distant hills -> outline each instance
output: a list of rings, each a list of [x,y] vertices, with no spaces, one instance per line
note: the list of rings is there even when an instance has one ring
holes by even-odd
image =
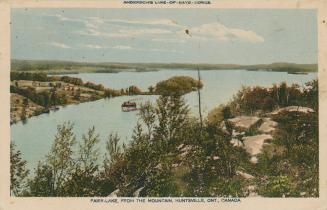
[[[202,70],[224,70],[243,69],[253,71],[275,71],[293,73],[299,73],[318,72],[318,64],[307,64],[285,63],[260,64],[254,65],[223,64],[203,64],[181,63],[131,63],[109,62],[78,62],[70,61],[48,60],[25,60],[11,59],[11,71],[40,71],[51,74],[79,73],[83,72],[106,73],[112,73],[124,71],[156,71],[164,69],[186,69],[195,70],[198,68]]]

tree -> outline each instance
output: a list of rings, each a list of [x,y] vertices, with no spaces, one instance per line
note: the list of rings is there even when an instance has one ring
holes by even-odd
[[[119,144],[120,139],[117,133],[115,134],[110,134],[106,143],[106,155],[105,164],[107,168],[109,166],[121,157],[121,148]]]
[[[149,101],[141,105],[140,109],[138,114],[140,118],[146,126],[148,131],[148,135],[149,139],[150,139],[152,135],[152,131],[155,124],[154,124],[156,120],[155,109],[152,104]]]
[[[306,84],[306,88],[304,93],[305,97],[306,105],[314,109],[314,110],[318,111],[319,105],[319,94],[318,90],[319,86],[318,84],[318,80],[312,80],[314,81],[308,82]]]
[[[39,162],[35,172],[35,174],[34,178],[30,180],[28,184],[29,186],[29,191],[27,195],[29,196],[38,197],[43,197],[58,196],[54,190],[53,185],[54,187],[53,171],[52,167],[44,163]]]
[[[51,90],[50,99],[50,105],[55,105],[59,104],[57,92],[56,88],[52,88]]]
[[[113,185],[109,178],[107,177],[105,173],[101,172],[98,162],[98,159],[100,155],[97,146],[100,140],[99,135],[95,133],[95,128],[93,127],[88,130],[87,134],[82,135],[82,141],[79,145],[79,150],[78,152],[79,156],[76,161],[74,168],[71,173],[69,179],[64,184],[63,190],[63,194],[69,196],[107,196],[113,189]]]
[[[76,138],[73,132],[73,124],[69,122],[65,122],[57,127],[57,133],[55,137],[54,142],[48,155],[47,156],[47,162],[50,167],[52,171],[53,176],[52,187],[52,191],[54,192],[54,196],[60,196],[60,190],[62,189],[64,182],[68,179],[71,172],[75,163],[73,156],[73,147],[76,142]]]
[[[136,86],[133,85],[128,88],[128,93],[129,95],[133,95],[140,94],[142,92],[141,89]]]
[[[154,87],[153,86],[149,86],[148,89],[150,93],[153,93],[154,91]]]
[[[26,161],[22,159],[21,154],[21,152],[14,147],[16,147],[14,143],[11,143],[10,146],[10,189],[11,195],[18,196],[22,194],[26,187],[26,179],[29,173],[29,171],[26,167]]]
[[[95,133],[95,128],[93,125],[93,127],[89,129],[87,135],[83,134],[82,139],[82,143],[79,144],[79,159],[78,159],[81,164],[81,168],[85,171],[87,171],[92,168],[96,165],[96,162],[99,155],[99,151],[96,147],[96,146],[100,141],[99,135]]]
[[[74,91],[74,99],[78,101],[82,100],[81,99],[81,92],[79,88],[75,93]]]
[[[202,88],[203,84],[198,80],[193,79],[192,77],[186,76],[175,76],[166,80],[158,82],[156,85],[155,89],[158,94],[163,95],[183,95],[192,91]]]
[[[22,109],[21,116],[20,117],[23,123],[25,124],[27,121],[27,119],[28,115],[27,117],[26,107],[23,107]]]
[[[155,138],[161,145],[159,146],[163,149],[169,149],[166,147],[171,144],[175,145],[178,143],[178,139],[182,137],[183,130],[187,124],[189,120],[189,108],[186,104],[184,99],[178,95],[173,96],[160,96],[157,102],[156,113],[158,121],[158,124],[154,126],[155,132]]]

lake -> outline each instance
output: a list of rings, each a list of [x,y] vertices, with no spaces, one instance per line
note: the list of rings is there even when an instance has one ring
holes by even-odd
[[[121,137],[122,141],[127,143],[130,139],[133,129],[137,122],[137,112],[121,112],[121,106],[122,102],[132,99],[136,99],[140,102],[148,100],[155,102],[157,96],[123,96],[115,98],[106,99],[63,107],[56,111],[52,111],[48,114],[44,114],[30,118],[25,125],[21,122],[11,125],[11,139],[22,153],[22,157],[27,161],[27,166],[30,170],[36,167],[38,161],[42,160],[49,151],[56,132],[57,125],[69,120],[74,123],[74,129],[77,139],[81,139],[82,134],[86,133],[88,128],[94,126],[101,139],[100,144],[102,154],[104,151],[104,147],[107,136],[112,132],[116,132]],[[285,72],[252,71],[240,70],[207,70],[201,72],[201,76],[204,86],[201,92],[203,112],[205,116],[212,109],[220,104],[228,102],[237,91],[243,86],[251,86],[256,85],[268,87],[275,83],[279,83],[285,80],[288,84],[295,83],[302,85],[306,82],[311,80],[317,78],[317,73],[302,74],[289,74]],[[192,70],[160,70],[162,71],[144,72],[99,73],[88,73],[67,75],[74,77],[78,77],[85,81],[102,84],[106,87],[118,89],[127,87],[133,85],[137,86],[144,90],[160,81],[176,75],[188,75],[197,78],[197,72]],[[197,93],[193,92],[184,96],[193,114],[197,117],[198,102]]]

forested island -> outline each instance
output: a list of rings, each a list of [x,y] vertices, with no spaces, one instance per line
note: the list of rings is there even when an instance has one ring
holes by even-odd
[[[50,74],[69,74],[85,72],[100,73],[116,73],[124,71],[134,71],[138,72],[149,71],[155,71],[167,69],[179,69],[198,70],[196,69],[205,70],[235,70],[239,69],[243,70],[260,71],[272,71],[294,73],[302,73],[317,72],[318,68],[318,64],[306,64],[284,63],[261,64],[251,65],[225,64],[210,64],[178,63],[130,63],[108,62],[81,62],[67,61],[45,60],[23,60],[13,59],[11,62],[11,71],[41,71]]]
[[[73,123],[67,122],[58,126],[57,133],[53,138],[53,145],[44,160],[40,161],[33,173],[26,169],[26,163],[13,143],[11,147],[11,193],[15,196],[39,196],[43,197],[76,196],[118,196],[131,197],[135,196],[164,197],[176,196],[191,197],[205,196],[210,197],[241,197],[252,196],[275,197],[319,197],[319,169],[318,110],[318,81],[314,80],[301,87],[296,84],[290,86],[285,83],[277,84],[268,88],[258,87],[244,87],[227,103],[219,106],[210,112],[203,122],[191,115],[190,110],[181,94],[166,94],[159,96],[155,104],[147,102],[141,106],[138,116],[139,120],[134,129],[134,133],[128,144],[122,144],[117,134],[109,133],[106,143],[106,153],[103,159],[99,151],[100,138],[95,127],[89,128],[78,142],[73,130]]]

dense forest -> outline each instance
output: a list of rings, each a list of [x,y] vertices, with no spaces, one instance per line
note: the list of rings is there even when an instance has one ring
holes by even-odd
[[[302,88],[296,85],[288,86],[285,82],[270,88],[254,87],[245,87],[237,93],[229,103],[219,106],[211,112],[203,123],[192,115],[183,97],[178,94],[161,95],[155,104],[148,102],[143,104],[138,114],[139,119],[129,144],[121,144],[120,137],[113,133],[109,134],[106,143],[106,153],[103,159],[99,151],[100,138],[93,126],[79,139],[73,132],[74,123],[69,122],[59,125],[50,150],[45,158],[41,160],[33,173],[26,169],[26,164],[13,142],[11,146],[11,192],[13,196],[106,196],[110,195],[125,196],[221,196],[234,196],[243,197],[252,195],[268,197],[319,197],[319,172],[318,110],[318,83],[315,79]],[[270,116],[278,124],[271,140],[264,145],[256,163],[251,162],[251,156],[244,148],[230,144],[236,130],[231,123],[231,119],[241,115],[264,117]],[[253,136],[259,129],[252,128],[244,132]],[[287,109],[296,106],[295,110]]]

